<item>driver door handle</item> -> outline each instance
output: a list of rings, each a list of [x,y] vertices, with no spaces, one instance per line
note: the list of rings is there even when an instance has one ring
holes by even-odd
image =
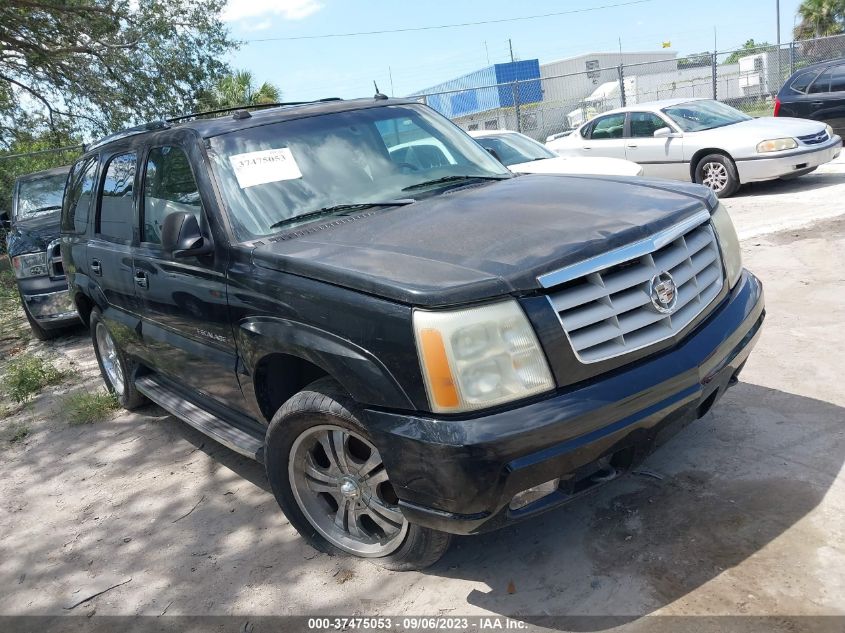
[[[147,275],[144,271],[140,271],[136,270],[134,274],[134,280],[136,285],[144,289],[148,289],[148,279]]]
[[[627,147],[630,148],[637,148],[637,145],[635,144],[628,144]]]

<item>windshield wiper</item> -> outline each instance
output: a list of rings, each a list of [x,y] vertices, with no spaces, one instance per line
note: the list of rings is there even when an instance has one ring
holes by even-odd
[[[507,179],[511,176],[496,176],[474,175],[451,175],[415,184],[401,189],[404,191],[408,191],[423,188],[429,186],[445,183],[473,180],[500,180]]]
[[[59,210],[63,207],[60,205],[48,205],[50,206],[41,207],[30,213],[39,213],[47,211],[58,210]]]
[[[385,206],[401,206],[413,203],[415,200],[410,198],[393,200],[338,204],[326,207],[284,219],[270,226],[271,229],[278,228],[291,224],[334,214],[346,211],[356,210],[370,207]]]

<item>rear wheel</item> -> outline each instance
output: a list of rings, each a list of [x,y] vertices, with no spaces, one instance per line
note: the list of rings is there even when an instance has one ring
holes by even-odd
[[[734,194],[738,189],[740,185],[737,169],[732,159],[722,154],[710,154],[702,158],[698,163],[695,170],[695,182],[707,186],[720,198],[725,198]]]
[[[135,367],[134,362],[127,358],[116,342],[103,320],[100,310],[95,308],[90,314],[90,327],[95,354],[107,389],[116,396],[120,405],[127,409],[132,410],[147,403],[147,399],[135,389],[133,378]]]
[[[267,472],[275,497],[292,525],[316,548],[327,553],[345,553],[367,558],[384,567],[396,570],[420,569],[435,563],[447,550],[451,539],[450,535],[409,523],[402,513],[380,453],[359,420],[355,404],[334,380],[324,378],[313,383],[286,402],[273,418],[267,433],[265,457]]]

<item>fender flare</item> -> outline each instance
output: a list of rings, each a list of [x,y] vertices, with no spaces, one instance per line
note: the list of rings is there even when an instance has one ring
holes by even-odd
[[[403,409],[414,409],[412,401],[390,372],[378,358],[365,349],[350,341],[310,325],[295,321],[276,317],[257,317],[241,321],[235,332],[238,348],[246,370],[252,376],[261,359],[271,354],[285,354],[297,357],[316,365],[339,382],[357,402],[366,405]]]

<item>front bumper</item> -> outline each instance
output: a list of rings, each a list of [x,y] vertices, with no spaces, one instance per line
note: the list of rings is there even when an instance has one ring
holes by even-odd
[[[736,159],[736,164],[739,176],[740,182],[744,183],[769,180],[791,175],[799,175],[807,172],[838,157],[842,148],[842,139],[836,135],[831,141],[821,146],[812,148],[802,147],[798,149],[782,152],[780,156],[770,158],[756,157],[749,159]]]
[[[456,534],[467,534],[490,530],[563,504],[608,479],[607,472],[619,472],[635,463],[674,430],[703,415],[734,381],[758,338],[765,312],[762,285],[750,272],[744,271],[738,284],[702,324],[674,348],[520,406],[470,418],[439,418],[374,410],[365,411],[370,430],[381,453],[404,514],[413,523]],[[558,477],[562,479],[557,491],[518,510],[508,508],[516,493]]]
[[[79,317],[66,283],[63,290],[36,294],[22,294],[22,299],[27,310],[38,323],[47,329],[64,326],[74,322],[79,322]]]

